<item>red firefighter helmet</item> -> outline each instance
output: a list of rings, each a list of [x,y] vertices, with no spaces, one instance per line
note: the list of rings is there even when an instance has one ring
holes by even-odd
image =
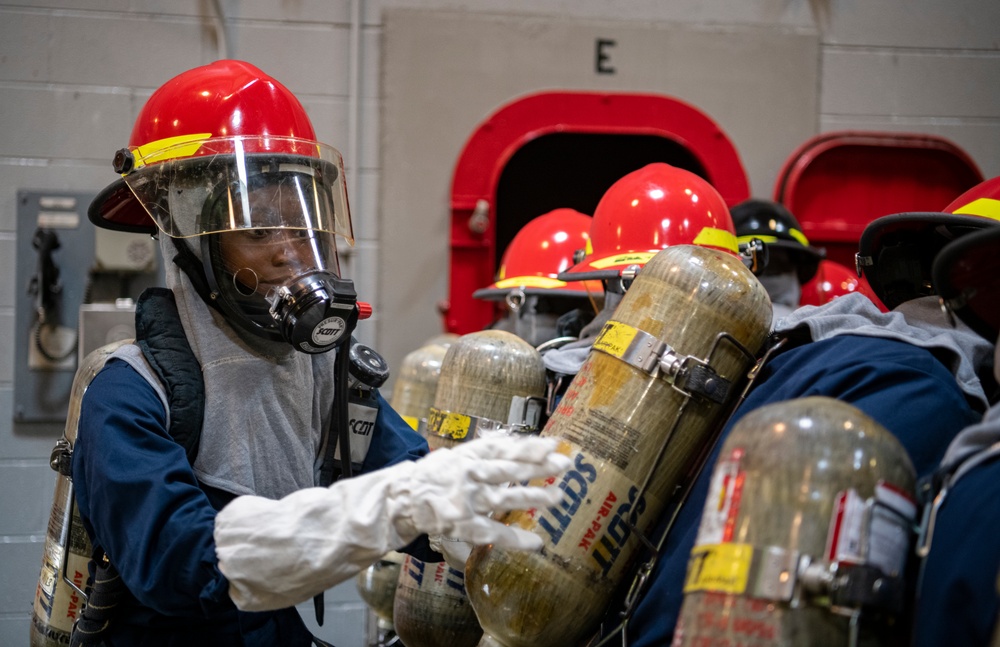
[[[575,252],[586,247],[592,220],[590,216],[568,208],[560,208],[534,218],[520,229],[509,244],[503,255],[496,282],[473,293],[474,298],[493,300],[502,300],[513,290],[519,290],[528,295],[540,295],[574,297],[600,296],[604,288],[599,281],[563,281],[555,278],[573,265]]]
[[[610,279],[619,276],[622,269],[631,266],[642,266],[659,251],[673,245],[692,244],[713,248],[739,256],[734,226],[728,209],[722,197],[706,180],[689,171],[661,163],[653,163],[630,173],[615,182],[602,197],[595,211],[584,259],[558,278],[565,280],[582,279]]]
[[[260,218],[251,223],[246,203],[244,218],[214,223],[202,216],[197,200],[204,202],[221,183],[241,183],[245,190],[256,173],[295,172],[313,179],[312,184],[321,188],[320,196],[304,213],[290,218],[285,210],[282,221],[265,223],[270,227],[297,228],[337,233],[353,243],[341,154],[337,150],[316,141],[315,132],[302,104],[286,87],[248,62],[224,60],[184,72],[167,82],[153,93],[138,115],[127,147],[116,152],[112,167],[123,177],[103,190],[90,206],[89,217],[98,227],[153,234],[157,227],[169,236],[185,237],[217,231],[261,226]],[[187,200],[178,204],[179,190],[187,190]]]
[[[971,234],[944,247],[935,259],[932,268],[933,284],[946,307],[957,315],[968,325],[991,342],[995,342],[1000,334],[1000,243],[1000,227],[990,227],[983,231]],[[1000,176],[980,184],[961,196],[946,208],[957,214],[962,213],[990,214],[1000,220]]]
[[[876,219],[866,227],[860,239],[856,262],[857,274],[866,278],[877,298],[890,310],[913,298],[936,294],[931,272],[934,259],[945,245],[966,234],[986,228],[1000,226],[1000,176],[976,185],[957,198],[941,212],[899,213]]]
[[[128,145],[115,155],[113,167],[122,177],[96,196],[87,213],[96,226],[125,231],[166,234],[186,261],[178,265],[191,278],[205,302],[221,311],[231,323],[267,340],[284,340],[303,352],[316,353],[332,349],[353,324],[351,311],[361,314],[352,285],[341,279],[335,233],[353,243],[342,158],[337,150],[319,142],[303,106],[286,87],[248,62],[225,60],[183,72],[157,89],[139,112]],[[200,245],[200,258],[193,250]]]
[[[840,296],[854,292],[861,292],[860,281],[856,272],[841,264],[828,259],[819,260],[818,268],[813,278],[802,286],[800,305],[821,305],[827,303]]]

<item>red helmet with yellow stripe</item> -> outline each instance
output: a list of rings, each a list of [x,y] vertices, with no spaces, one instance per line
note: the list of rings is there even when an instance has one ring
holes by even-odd
[[[622,270],[630,266],[642,266],[659,251],[673,245],[692,244],[713,248],[739,256],[734,226],[728,209],[722,197],[707,181],[691,172],[663,163],[653,163],[630,173],[615,182],[602,197],[595,211],[585,258],[558,278],[565,280],[611,279],[619,276]]]
[[[323,353],[348,338],[360,311],[352,283],[340,276],[335,233],[354,243],[342,161],[339,151],[318,141],[304,107],[286,87],[254,66],[241,61],[223,60],[185,72],[171,79],[154,92],[139,113],[127,148],[119,149],[112,166],[122,177],[102,191],[91,204],[87,215],[97,226],[124,231],[165,234],[179,254],[177,264],[207,304],[219,310],[231,323],[267,340],[289,342],[297,351]]]
[[[492,300],[502,300],[513,290],[519,290],[525,294],[573,297],[601,296],[603,288],[599,281],[578,281],[566,282],[556,277],[573,265],[576,251],[585,248],[589,239],[592,217],[569,208],[560,208],[534,218],[519,230],[504,252],[496,282],[473,293],[474,298]]]
[[[167,82],[153,93],[138,115],[127,147],[116,152],[112,167],[123,177],[104,189],[91,204],[88,216],[98,227],[151,234],[158,229],[170,236],[181,238],[238,229],[263,227],[314,230],[340,234],[353,243],[341,155],[336,149],[316,141],[315,132],[302,104],[286,87],[251,64],[240,61],[222,60],[184,72]],[[302,200],[303,209],[251,216],[248,204],[236,202],[228,218],[206,218],[200,207],[223,186],[234,187],[230,195],[246,194],[255,181],[272,180],[278,173],[295,174],[317,190],[312,199]]]
[[[893,214],[873,220],[862,233],[856,258],[857,274],[866,278],[876,296],[890,310],[913,298],[937,294],[932,278],[932,262],[944,246],[965,235],[982,229],[1000,226],[1000,177],[995,177],[973,187],[954,200],[941,212],[921,212]]]

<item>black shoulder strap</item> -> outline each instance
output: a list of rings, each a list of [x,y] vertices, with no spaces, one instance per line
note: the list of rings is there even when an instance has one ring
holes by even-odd
[[[205,407],[204,383],[201,367],[188,342],[181,324],[174,296],[168,288],[148,288],[142,293],[136,305],[136,342],[161,381],[165,389],[170,409],[170,421],[169,432],[172,438],[185,449],[189,462],[193,463],[198,451]]]

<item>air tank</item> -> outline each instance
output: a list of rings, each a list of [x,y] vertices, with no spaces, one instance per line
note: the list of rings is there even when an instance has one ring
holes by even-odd
[[[905,592],[904,569],[916,513],[915,470],[904,448],[892,434],[852,405],[824,397],[811,397],[767,405],[745,415],[733,428],[720,450],[688,568],[683,604],[673,642],[675,646],[753,645],[757,647],[834,646],[853,644],[884,644],[878,637],[892,631],[888,623],[901,612]]]
[[[499,519],[540,535],[544,547],[538,552],[507,550],[490,545],[475,547],[466,564],[466,590],[485,633],[481,646],[530,647],[560,647],[583,644],[594,632],[620,587],[632,575],[641,544],[628,525],[630,521],[647,537],[674,488],[719,427],[770,330],[771,308],[767,292],[736,256],[699,246],[679,245],[661,250],[643,267],[605,327],[540,435],[560,439],[560,451],[572,458],[572,468],[551,483],[564,490],[563,499],[552,508],[509,512]]]
[[[83,395],[96,375],[114,351],[133,340],[122,340],[95,349],[83,359],[74,376],[71,391],[63,437],[57,441],[50,460],[51,467],[57,472],[55,490],[46,536],[40,574],[33,603],[30,643],[31,647],[52,647],[68,645],[73,624],[79,616],[86,598],[84,592],[89,574],[88,569],[92,548],[76,508],[70,469],[70,457],[77,438],[80,409]]]
[[[432,450],[451,447],[474,438],[492,434],[537,433],[544,408],[545,370],[539,353],[526,341],[509,332],[494,330],[486,330],[463,335],[449,347],[443,361],[434,401],[427,423],[427,440]],[[464,573],[445,562],[427,563],[409,557],[400,574],[394,607],[394,622],[397,634],[407,647],[475,647],[483,633],[464,591]]]
[[[484,330],[463,335],[449,347],[444,358],[427,427],[428,445],[433,449],[452,446],[493,431],[505,433],[512,430],[510,425],[518,425],[528,432],[537,432],[540,424],[545,393],[545,369],[540,353],[526,341],[509,332],[498,330]]]
[[[450,339],[442,339],[438,342],[428,343],[407,354],[402,361],[390,398],[390,405],[413,429],[418,430],[425,426],[429,410],[433,402],[441,369],[441,364],[448,347],[454,340]]]
[[[475,647],[483,635],[464,590],[464,576],[461,570],[453,568],[446,562],[424,562],[408,554],[400,571],[395,598],[394,623],[397,634],[405,647]]]
[[[391,551],[376,562],[358,574],[354,580],[360,597],[375,615],[378,636],[368,642],[372,646],[384,644],[386,638],[394,634],[393,612],[394,600],[399,578],[399,574],[406,556],[396,551]]]

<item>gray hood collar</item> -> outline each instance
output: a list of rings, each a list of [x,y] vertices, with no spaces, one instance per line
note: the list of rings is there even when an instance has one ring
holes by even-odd
[[[889,313],[881,312],[866,296],[859,293],[850,293],[821,306],[805,306],[776,321],[775,331],[780,333],[807,327],[813,342],[843,335],[854,335],[898,340],[927,349],[944,350],[951,360],[947,365],[964,393],[982,403],[984,410],[989,403],[978,375],[993,370],[993,345],[957,319],[953,325],[940,307],[937,296],[922,297],[904,303]]]
[[[183,272],[172,261],[177,252],[170,238],[161,235],[160,245],[165,261],[166,284],[173,292],[188,341],[202,368],[205,384],[206,406],[200,448],[193,467],[197,476],[205,484],[236,494],[255,494],[276,499],[316,483],[322,434],[330,419],[334,389],[334,352],[313,356],[295,351],[287,344],[265,340],[240,331],[229,325],[221,314],[206,305]],[[195,254],[200,255],[196,239],[192,239]]]

